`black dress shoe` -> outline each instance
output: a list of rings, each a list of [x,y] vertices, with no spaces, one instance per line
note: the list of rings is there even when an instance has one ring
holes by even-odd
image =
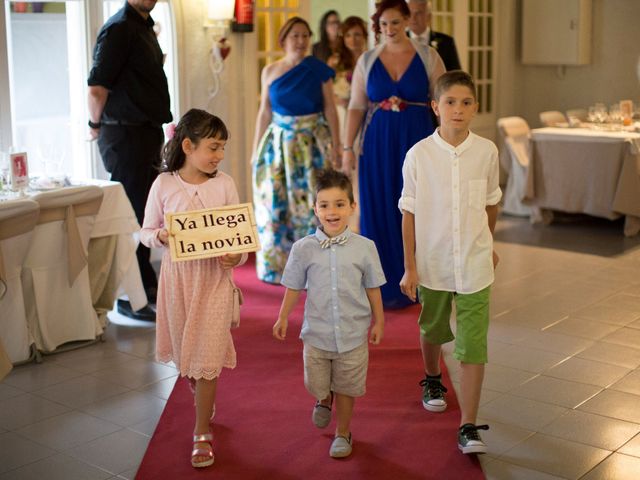
[[[126,300],[118,299],[117,304],[117,310],[120,314],[134,319],[155,322],[156,320],[156,313],[149,305],[145,305],[142,309],[136,311],[132,310],[130,302]]]

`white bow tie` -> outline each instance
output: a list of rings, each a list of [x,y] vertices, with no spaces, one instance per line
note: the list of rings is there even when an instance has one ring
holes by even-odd
[[[348,237],[344,235],[336,237],[326,239],[321,241],[320,244],[321,248],[325,249],[330,247],[331,245],[335,244],[339,245],[343,245],[347,242],[348,238]]]

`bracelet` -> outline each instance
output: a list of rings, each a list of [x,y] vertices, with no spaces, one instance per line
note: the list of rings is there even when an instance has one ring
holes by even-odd
[[[101,122],[95,123],[90,120],[88,122],[88,126],[93,129],[99,129],[101,126]]]
[[[342,150],[345,151],[353,151],[353,147],[351,146],[343,146]]]

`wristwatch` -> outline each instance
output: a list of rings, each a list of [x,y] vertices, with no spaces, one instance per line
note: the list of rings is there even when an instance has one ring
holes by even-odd
[[[93,129],[99,129],[101,126],[101,122],[95,123],[90,120],[88,122],[88,126]]]

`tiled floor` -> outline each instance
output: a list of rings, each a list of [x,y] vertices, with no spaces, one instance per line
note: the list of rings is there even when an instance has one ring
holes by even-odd
[[[493,290],[493,317],[489,335],[490,360],[487,369],[480,416],[492,428],[483,434],[491,451],[480,459],[488,479],[606,479],[625,480],[640,477],[640,238],[624,239],[621,225],[582,219],[566,219],[549,227],[531,226],[524,219],[501,218],[495,235],[501,260]],[[17,367],[0,385],[0,480],[33,479],[132,479],[176,378],[175,369],[153,362],[154,326],[114,317],[103,343],[71,352],[45,357],[43,364]],[[447,351],[446,358],[455,386],[459,371]]]
[[[487,367],[480,412],[480,422],[490,424],[491,429],[482,435],[489,446],[489,453],[480,459],[487,479],[608,479],[623,480],[640,478],[640,238],[626,239],[621,235],[622,225],[568,216],[551,226],[532,226],[522,219],[501,218],[496,231],[497,247],[501,259],[492,293],[492,322],[489,334],[490,361]],[[455,383],[459,368],[448,353],[446,359]]]

